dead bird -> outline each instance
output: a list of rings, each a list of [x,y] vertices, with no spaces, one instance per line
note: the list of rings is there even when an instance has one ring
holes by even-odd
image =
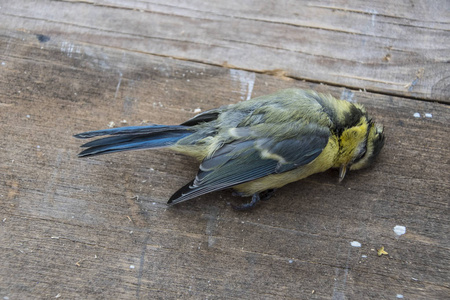
[[[109,135],[80,146],[87,148],[78,155],[82,157],[132,150],[159,148],[168,148],[193,157],[201,161],[198,172],[195,178],[172,195],[167,203],[176,204],[210,192],[231,188],[240,196],[252,196],[251,202],[234,208],[245,209],[253,207],[258,201],[268,199],[275,189],[313,174],[325,171],[331,168],[339,168],[339,181],[343,179],[348,170],[356,170],[369,166],[378,155],[384,144],[383,127],[373,122],[362,105],[336,99],[332,96],[299,89],[285,89],[272,94],[206,111],[179,125],[154,125],[125,127],[85,132],[74,136],[83,139]]]

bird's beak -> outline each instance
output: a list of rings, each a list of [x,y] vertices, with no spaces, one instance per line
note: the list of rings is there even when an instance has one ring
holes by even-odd
[[[343,164],[344,165],[341,165],[339,172],[339,182],[341,182],[344,178],[346,174],[347,170],[347,165]]]

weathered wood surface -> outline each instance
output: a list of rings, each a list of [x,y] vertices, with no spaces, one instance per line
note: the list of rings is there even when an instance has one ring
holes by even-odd
[[[216,65],[223,65],[254,72],[277,72],[289,77],[372,91],[432,100],[448,101],[450,93],[450,2],[446,0],[409,0],[393,1],[387,0],[365,1],[329,0],[313,1],[197,1],[162,0],[150,2],[127,0],[71,1],[54,1],[2,0],[0,15],[4,27],[13,30],[20,29],[72,41],[83,42]]]
[[[347,89],[254,72],[205,64],[188,55],[196,46],[204,58],[213,55],[199,45],[186,47],[182,60],[165,57],[173,55],[167,47],[157,56],[142,48],[131,33],[108,32],[109,44],[116,38],[123,44],[121,49],[97,46],[107,43],[106,36],[95,38],[86,32],[87,40],[68,25],[39,21],[31,12],[18,19],[29,22],[20,28],[16,23],[1,24],[0,39],[0,212],[0,297],[12,299],[60,298],[65,299],[128,298],[311,299],[395,298],[401,294],[406,299],[447,299],[450,290],[449,159],[450,109],[447,104]],[[115,154],[87,159],[76,158],[80,141],[71,138],[72,134],[87,130],[104,128],[112,122],[119,126],[150,122],[166,124],[179,123],[195,114],[196,109],[205,110],[288,87],[311,88],[364,104],[375,118],[386,126],[387,143],[376,164],[370,169],[348,174],[343,183],[338,185],[336,171],[330,171],[284,187],[272,199],[250,212],[235,212],[228,204],[245,202],[226,191],[214,193],[168,208],[165,204],[172,193],[191,179],[198,165],[189,158],[165,150]],[[48,6],[59,5],[76,9],[78,5],[89,5],[82,18],[95,18],[96,9],[104,8],[103,22],[111,14],[110,5],[94,6],[83,3],[41,2]],[[420,82],[423,88],[413,97],[448,101],[448,88],[442,88],[438,94],[430,93],[434,81]],[[12,18],[13,2],[1,6],[2,16]],[[393,230],[396,225],[406,226],[406,233],[398,237]],[[262,58],[263,70],[275,69],[270,62]],[[389,254],[379,257],[376,252],[382,245]],[[404,9],[402,16],[410,21],[413,13]],[[426,14],[412,26],[430,21]],[[425,69],[436,62],[428,58],[423,61]],[[429,43],[430,54],[441,44]],[[448,21],[435,18],[443,27]],[[25,5],[20,9],[32,11],[33,7]],[[351,246],[353,241],[359,242],[361,247]],[[10,26],[25,32],[11,31]],[[399,94],[412,95],[398,89]],[[389,71],[400,72],[395,66]]]

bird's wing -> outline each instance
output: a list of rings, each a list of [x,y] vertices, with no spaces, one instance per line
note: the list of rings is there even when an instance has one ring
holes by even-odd
[[[248,140],[244,139],[236,140],[223,146],[219,149],[210,157],[205,159],[200,166],[200,170],[194,180],[179,190],[170,198],[169,203],[174,204],[211,192],[224,189],[269,175],[286,172],[300,166],[308,164],[316,158],[320,154],[327,144],[330,134],[329,129],[324,127],[318,127],[315,134],[303,135],[288,139],[277,141],[268,137],[262,137]]]

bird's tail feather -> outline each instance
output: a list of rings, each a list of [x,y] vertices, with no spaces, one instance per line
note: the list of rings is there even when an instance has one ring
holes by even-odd
[[[117,128],[85,132],[73,136],[82,139],[108,135],[110,136],[102,138],[86,143],[80,147],[88,148],[78,154],[79,157],[91,156],[109,153],[133,150],[169,147],[174,144],[179,140],[195,132],[190,127],[177,125],[170,126],[162,125],[151,125],[147,126],[137,126]]]

